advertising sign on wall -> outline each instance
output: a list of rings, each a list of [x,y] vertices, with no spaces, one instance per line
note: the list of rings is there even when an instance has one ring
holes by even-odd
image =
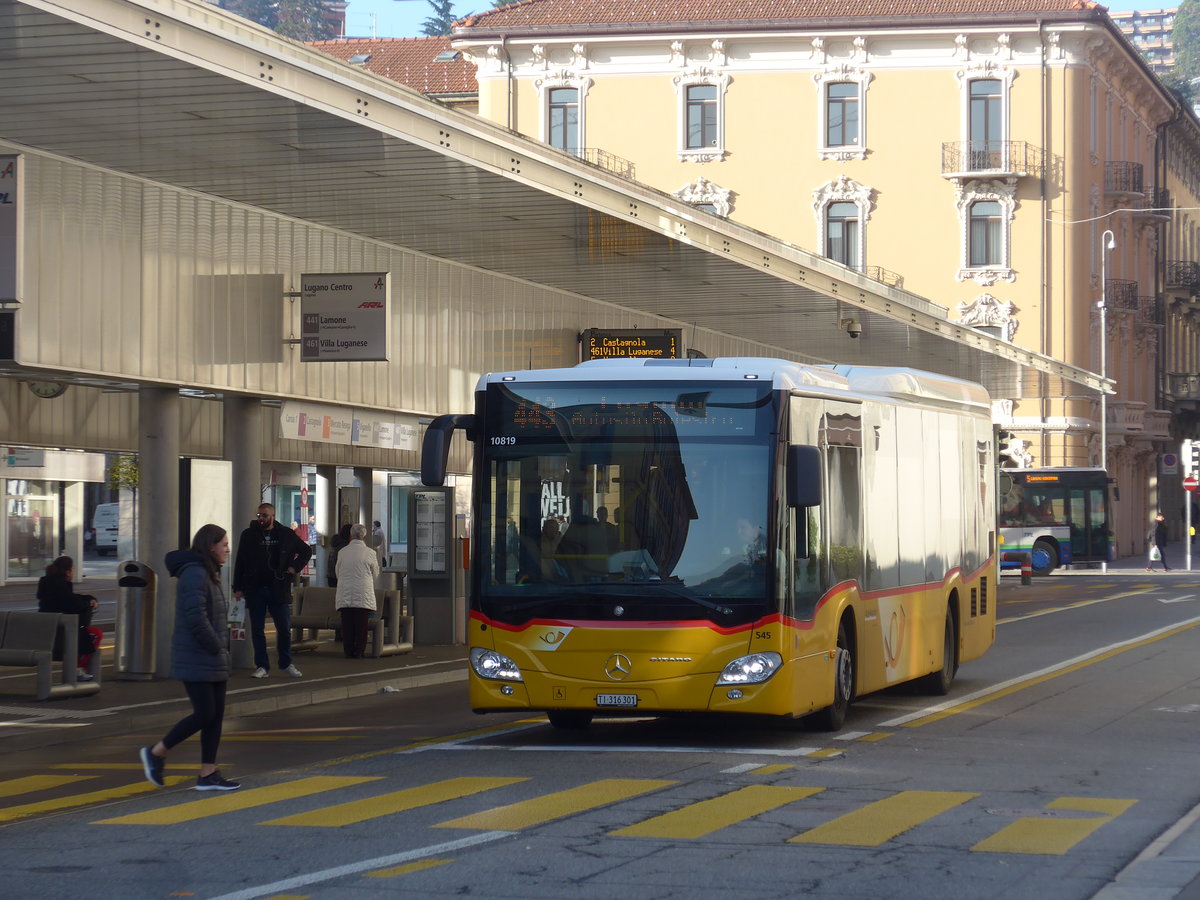
[[[357,445],[402,450],[417,450],[419,445],[419,424],[416,420],[369,411],[359,411],[346,407],[297,401],[286,401],[282,404],[280,418],[280,434],[283,438],[349,445]]]
[[[387,361],[389,273],[346,273],[342,274],[303,274],[301,290],[301,361]]]

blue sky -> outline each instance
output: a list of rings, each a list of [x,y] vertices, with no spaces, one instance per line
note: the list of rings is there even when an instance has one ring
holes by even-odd
[[[433,13],[426,0],[349,0],[347,11],[347,37],[373,37],[388,38],[421,36],[421,24]],[[1106,5],[1112,11],[1172,8],[1178,4],[1170,2],[1150,3],[1135,0],[1114,0]],[[491,7],[491,0],[460,0],[453,5],[454,13],[459,17]]]

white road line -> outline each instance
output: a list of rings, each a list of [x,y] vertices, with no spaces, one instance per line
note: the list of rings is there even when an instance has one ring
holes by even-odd
[[[515,834],[515,831],[490,831],[435,845],[322,870],[218,896],[211,900],[247,900],[267,896],[374,869],[389,867],[412,861],[498,840]]]
[[[1045,668],[1006,681],[980,690],[973,693],[937,704],[912,713],[879,723],[877,727],[881,728],[894,727],[980,699],[1005,690],[1009,688],[1071,667],[1080,663],[1086,662],[1108,653],[1128,647],[1178,629],[1200,623],[1200,617],[1194,617],[1126,640],[1105,646]]]
[[[1199,599],[1196,595],[1184,595],[1183,596],[1172,598],[1156,598],[1160,603],[1169,604],[1192,601]]]

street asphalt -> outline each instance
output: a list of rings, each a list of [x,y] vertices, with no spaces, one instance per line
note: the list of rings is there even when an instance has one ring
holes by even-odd
[[[101,691],[92,695],[34,701],[35,677],[32,670],[6,669],[0,676],[0,755],[27,752],[43,746],[165,728],[191,710],[181,686],[168,679],[136,680],[115,671],[113,663],[115,610],[117,604],[116,561],[85,561],[83,579],[77,590],[95,595],[101,603],[94,623],[105,630]],[[416,646],[411,652],[374,659],[347,660],[338,644],[329,639],[314,650],[297,652],[294,659],[304,676],[296,679],[274,669],[268,679],[253,680],[248,669],[237,669],[229,687],[227,715],[238,716],[347,699],[377,693],[466,680],[466,648],[460,645]],[[1200,900],[1200,803],[1157,838],[1096,895],[1094,900]],[[1101,567],[1061,570],[1048,577],[1139,576],[1190,585],[1200,569],[1200,545],[1196,549],[1192,572],[1185,568],[1186,547],[1181,543],[1167,547],[1167,562],[1173,570],[1146,572],[1146,557],[1129,557]],[[36,609],[34,582],[0,586],[0,610]],[[1003,575],[1002,589],[1021,590],[1020,574]]]

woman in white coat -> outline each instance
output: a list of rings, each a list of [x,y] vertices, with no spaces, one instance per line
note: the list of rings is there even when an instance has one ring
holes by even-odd
[[[350,543],[338,551],[336,566],[336,608],[340,611],[342,626],[341,631],[345,657],[350,658],[363,658],[366,648],[369,618],[376,608],[375,591],[375,582],[380,573],[380,566],[376,551],[365,543],[367,528],[361,524],[354,524],[350,530]]]

